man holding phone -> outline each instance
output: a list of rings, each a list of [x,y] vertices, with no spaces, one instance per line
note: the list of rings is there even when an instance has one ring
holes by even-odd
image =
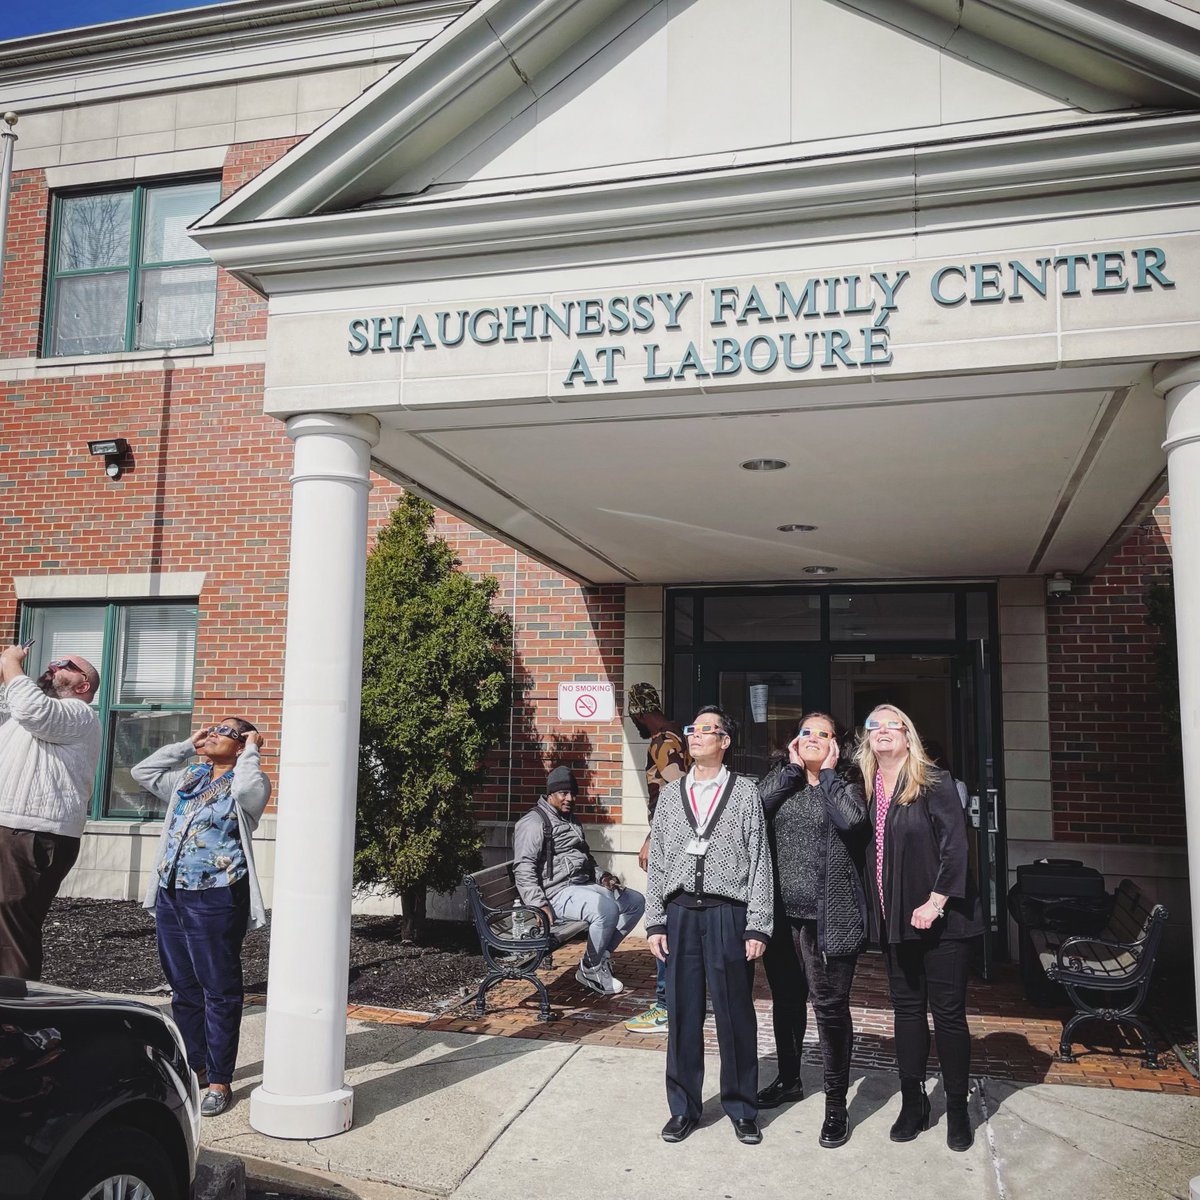
[[[100,725],[90,703],[99,687],[98,673],[90,662],[75,654],[52,661],[36,682],[23,673],[29,644],[8,646],[0,655],[0,687],[7,712],[0,712],[0,974],[30,980],[40,979],[42,967],[42,928],[51,903],[78,855],[100,753]]]

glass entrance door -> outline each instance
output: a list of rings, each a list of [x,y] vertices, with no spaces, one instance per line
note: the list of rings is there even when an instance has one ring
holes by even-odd
[[[988,980],[1002,930],[999,925],[998,846],[999,793],[994,748],[993,714],[988,643],[980,639],[961,654],[912,654],[874,653],[834,656],[831,671],[831,710],[842,724],[861,730],[863,720],[876,705],[890,703],[905,711],[915,724],[930,758],[966,785],[968,799],[964,817],[967,826],[970,868],[979,888],[985,929],[990,933],[982,941],[979,971]]]
[[[739,724],[732,760],[733,769],[759,778],[767,773],[776,757],[786,756],[788,743],[795,737],[804,711],[828,708],[828,667],[823,655],[783,652],[738,654],[735,660],[710,659],[701,670],[700,694],[717,696],[717,703]]]
[[[971,870],[979,886],[984,930],[979,966],[984,979],[990,979],[993,959],[1000,942],[1001,899],[999,850],[1002,846],[999,827],[1001,809],[998,772],[995,757],[996,740],[992,696],[992,675],[989,642],[980,639],[971,646],[971,653],[960,660],[960,694],[963,776],[969,795],[967,811]]]

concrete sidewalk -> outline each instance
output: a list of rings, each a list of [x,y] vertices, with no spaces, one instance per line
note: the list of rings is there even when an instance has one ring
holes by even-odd
[[[348,1020],[347,1079],[355,1088],[355,1126],[342,1136],[310,1142],[277,1141],[252,1131],[248,1125],[249,1093],[260,1082],[264,1012],[247,1008],[235,1087],[237,1102],[225,1115],[204,1122],[207,1147],[247,1157],[250,1174],[289,1182],[288,1169],[303,1168],[308,1187],[318,1182],[335,1196],[368,1198],[436,1196],[464,1200],[559,1200],[563,1195],[609,1200],[740,1200],[810,1196],[861,1200],[867,1194],[935,1200],[1053,1200],[1155,1200],[1188,1196],[1189,1179],[1200,1174],[1200,1101],[1192,1097],[1061,1085],[1025,1085],[983,1079],[971,1098],[976,1144],[964,1155],[947,1151],[941,1088],[931,1083],[935,1125],[911,1144],[893,1145],[886,1136],[899,1104],[894,1074],[856,1068],[851,1090],[852,1139],[832,1152],[816,1145],[823,1112],[819,1071],[806,1066],[804,1080],[810,1099],[763,1115],[764,1142],[755,1148],[739,1145],[715,1098],[717,1062],[708,1064],[704,1125],[683,1145],[669,1146],[657,1137],[666,1113],[661,1055],[614,1047],[468,1034]],[[772,1079],[774,1063],[767,1061],[762,1076]]]

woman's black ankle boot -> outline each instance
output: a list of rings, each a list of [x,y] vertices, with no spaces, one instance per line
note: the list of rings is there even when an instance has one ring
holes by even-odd
[[[973,1145],[973,1136],[969,1116],[967,1095],[946,1095],[947,1106],[946,1114],[947,1122],[947,1145],[951,1151],[966,1151]]]
[[[930,1106],[923,1081],[901,1080],[902,1104],[900,1114],[890,1130],[890,1139],[896,1142],[905,1142],[913,1140],[920,1131],[928,1129],[930,1116]]]

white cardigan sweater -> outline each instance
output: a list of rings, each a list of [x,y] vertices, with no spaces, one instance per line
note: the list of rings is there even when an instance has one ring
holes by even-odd
[[[100,753],[101,735],[99,720],[89,705],[79,698],[58,699],[45,695],[33,680],[21,675],[2,689],[8,712],[0,714],[0,826],[79,838],[84,831]]]

